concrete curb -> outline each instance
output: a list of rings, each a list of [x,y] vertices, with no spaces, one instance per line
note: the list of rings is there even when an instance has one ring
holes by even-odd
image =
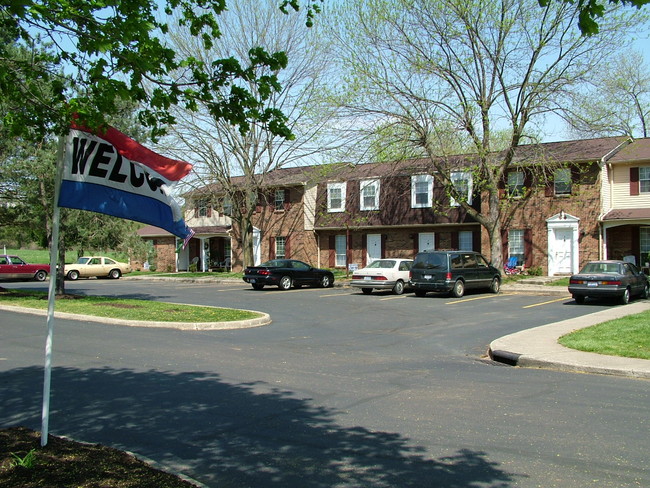
[[[640,301],[634,303],[590,314],[579,318],[567,320],[517,332],[492,341],[489,346],[488,353],[493,360],[520,367],[551,369],[560,371],[592,373],[650,379],[650,361],[645,359],[627,358],[579,351],[567,348],[557,343],[560,337],[571,332],[625,316],[639,313],[650,310],[650,301]]]
[[[182,330],[227,330],[258,327],[270,324],[272,321],[269,314],[256,311],[249,311],[261,315],[256,318],[238,321],[214,322],[202,322],[198,323],[186,322],[137,321],[133,320],[117,319],[88,315],[74,314],[55,311],[54,316],[55,318],[94,322],[126,326],[157,328],[172,328]],[[0,310],[4,310],[22,313],[27,313],[42,316],[47,316],[47,311],[43,310],[12,306],[0,305]]]

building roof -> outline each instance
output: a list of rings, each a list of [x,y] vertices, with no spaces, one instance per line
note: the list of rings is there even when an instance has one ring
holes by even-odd
[[[201,237],[209,235],[212,236],[218,235],[225,236],[229,235],[230,226],[201,226],[199,227],[192,227],[195,233],[195,237]],[[141,237],[170,237],[174,235],[169,232],[156,226],[148,225],[138,229],[137,234]]]
[[[410,175],[432,171],[430,159],[422,158],[388,162],[356,164],[348,163],[339,163],[275,169],[263,175],[257,175],[262,178],[260,186],[268,188],[309,185],[330,181],[345,181],[399,175]],[[607,157],[620,157],[633,158],[637,155],[650,157],[650,143],[648,139],[636,141],[629,147],[630,138],[623,136],[523,145],[517,147],[512,163],[518,165],[537,164],[541,162],[556,163],[599,161]],[[476,161],[476,154],[446,156],[446,164],[451,167],[458,168],[470,166]],[[205,193],[220,193],[221,185],[213,184],[188,193],[184,196]],[[231,178],[234,184],[243,183],[245,178],[240,176]],[[497,159],[502,156],[503,152],[496,152],[492,155]],[[638,150],[636,142],[641,143]]]
[[[650,160],[650,138],[643,138],[636,140],[624,147],[612,157],[608,161],[612,163],[616,163],[636,161]]]

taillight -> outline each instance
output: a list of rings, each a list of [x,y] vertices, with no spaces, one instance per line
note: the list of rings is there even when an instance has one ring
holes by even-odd
[[[271,273],[271,271],[267,270],[260,270],[259,269],[258,274],[263,275],[270,275]]]
[[[353,275],[352,278],[354,280],[358,280],[363,279],[363,276],[359,275]]]
[[[446,276],[446,280],[451,280],[452,278],[452,274],[451,272],[447,272]]]
[[[575,284],[573,285],[579,284],[583,284],[583,280],[574,279],[570,279],[570,284]]]
[[[605,285],[612,285],[619,286],[623,283],[622,282],[617,280],[615,281],[601,281],[600,284]]]
[[[373,278],[376,280],[384,280],[384,281],[388,279],[384,276],[377,276]]]

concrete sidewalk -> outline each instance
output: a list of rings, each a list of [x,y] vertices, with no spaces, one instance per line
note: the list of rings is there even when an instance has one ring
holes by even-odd
[[[564,347],[558,343],[559,337],[571,332],[600,323],[625,316],[642,312],[650,309],[650,302],[646,300],[639,300],[624,306],[619,306],[580,317],[525,330],[499,338],[490,343],[488,353],[493,360],[520,367],[541,368],[563,371],[605,374],[650,379],[650,360],[618,357],[578,351]],[[526,291],[523,287],[519,287],[519,291]]]

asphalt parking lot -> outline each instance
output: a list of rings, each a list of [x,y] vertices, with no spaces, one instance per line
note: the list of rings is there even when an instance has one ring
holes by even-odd
[[[650,396],[646,381],[604,376],[515,368],[485,360],[485,348],[492,339],[515,331],[604,309],[612,305],[596,303],[578,306],[569,298],[514,293],[470,294],[460,299],[431,295],[424,298],[377,293],[367,296],[347,288],[254,291],[246,284],[156,283],[131,280],[88,280],[69,284],[67,291],[253,309],[272,314],[271,325],[249,329],[214,331],[186,331],[116,326],[59,319],[56,323],[51,433],[128,449],[191,476],[207,486],[304,487],[420,487],[424,486],[577,487],[607,487],[650,486],[646,452]],[[44,325],[42,318],[0,311],[3,338],[0,344],[0,397],[0,424],[40,426],[39,396],[42,380]]]

